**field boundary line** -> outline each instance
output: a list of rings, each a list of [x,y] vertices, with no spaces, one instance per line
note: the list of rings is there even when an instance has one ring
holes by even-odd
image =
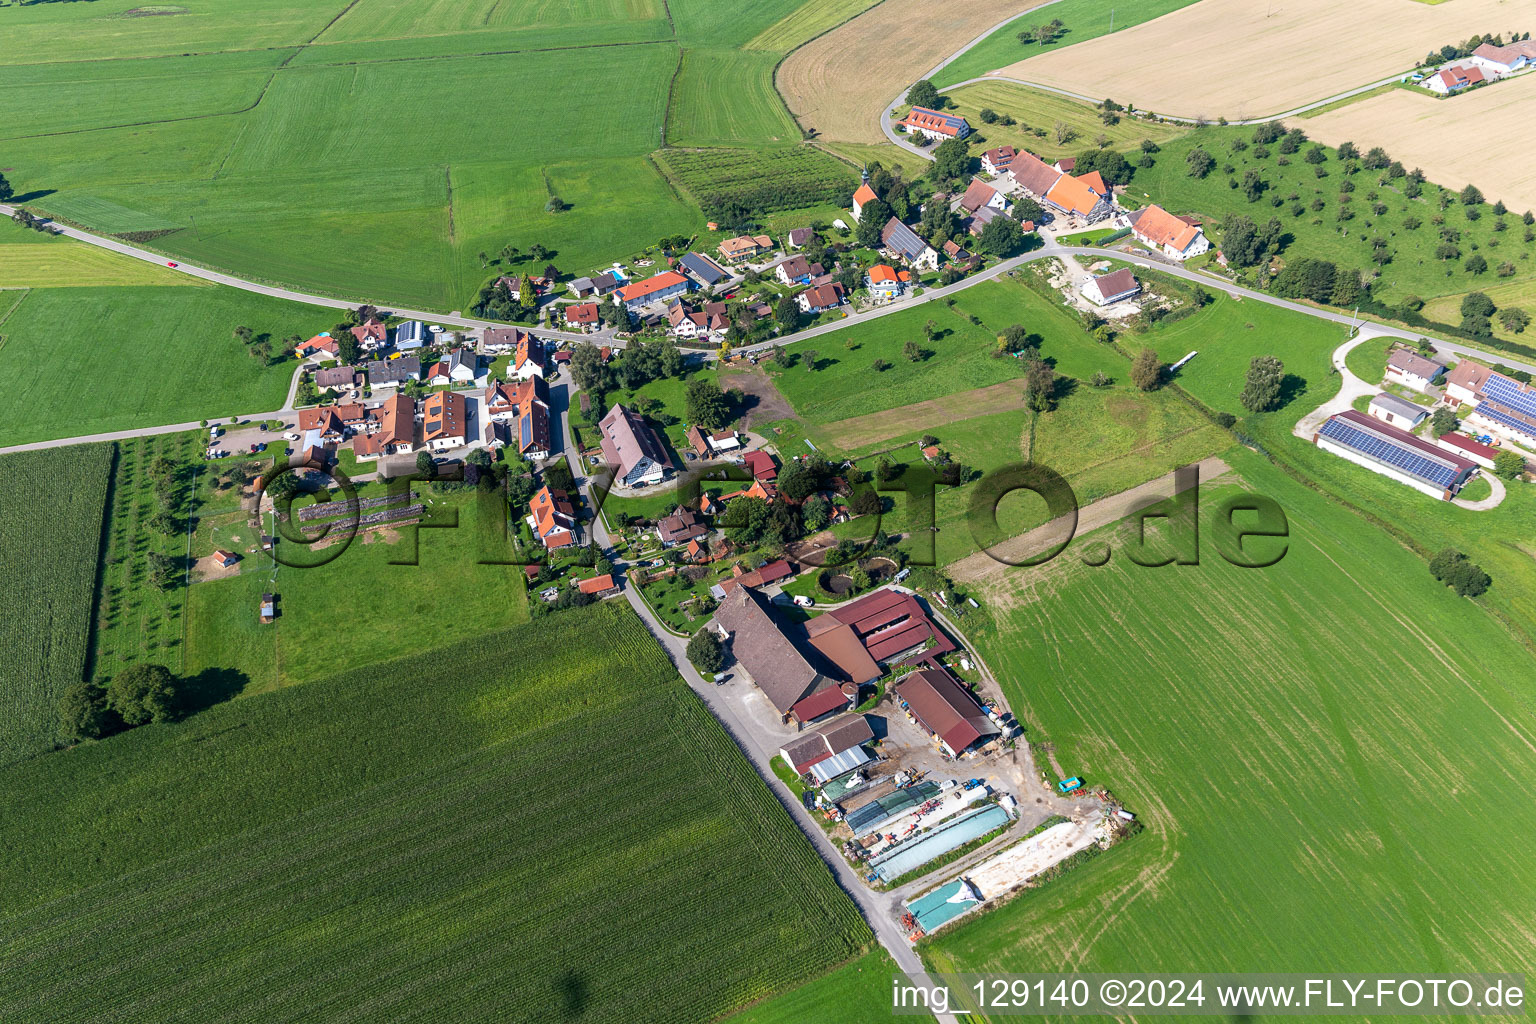
[[[881,6],[887,0],[877,0],[873,4],[853,14],[834,25],[803,40],[781,53],[771,72],[771,83],[775,93],[784,109],[788,112],[791,120],[801,132],[802,138],[806,138],[806,130],[789,106],[778,84],[779,72],[784,62],[793,53],[826,35],[844,26]],[[750,50],[744,44],[742,50],[748,52],[773,52]]]

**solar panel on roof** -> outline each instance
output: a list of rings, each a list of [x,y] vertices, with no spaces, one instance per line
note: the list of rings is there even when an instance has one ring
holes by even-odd
[[[1528,434],[1536,432],[1536,424],[1525,421],[1513,415],[1506,409],[1489,402],[1483,402],[1476,409],[1477,414]]]
[[[1331,418],[1322,425],[1320,435],[1418,478],[1444,488],[1452,486],[1461,472],[1457,467],[1432,458],[1410,447],[1387,438],[1370,433],[1338,418]]]
[[[1482,389],[1483,393],[1487,398],[1495,400],[1503,405],[1529,416],[1536,417],[1536,392],[1525,389],[1516,381],[1497,375],[1490,375]]]

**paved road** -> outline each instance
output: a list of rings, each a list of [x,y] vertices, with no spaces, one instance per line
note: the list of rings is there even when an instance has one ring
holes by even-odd
[[[773,773],[769,763],[778,750],[769,748],[729,702],[716,700],[714,683],[704,680],[686,657],[686,640],[672,633],[658,620],[637,589],[626,581],[622,593],[671,659],[678,671],[747,757],[770,791],[776,796],[827,865],[901,970],[919,984],[931,984],[923,966],[894,917],[881,904],[881,896],[867,889],[814,820]],[[589,508],[596,508],[591,491],[592,480],[586,474],[571,433],[569,411],[575,385],[568,382],[551,388],[551,402],[560,421],[565,458]],[[615,575],[622,574],[627,565],[614,551],[612,540],[599,516],[589,521],[592,537],[615,566]],[[937,1015],[945,1024],[958,1024],[955,1016]]]

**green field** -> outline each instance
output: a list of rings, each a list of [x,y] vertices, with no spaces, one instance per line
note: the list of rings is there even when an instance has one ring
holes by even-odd
[[[874,5],[879,0],[808,0],[743,44],[745,50],[765,50],[784,53],[856,16]]]
[[[646,156],[661,145],[799,149],[799,132],[771,83],[780,50],[740,51],[740,44],[797,11],[799,0],[758,0],[726,10],[695,0],[582,0],[575,4],[364,0],[319,12],[221,0],[185,15],[129,16],[122,10],[0,10],[8,40],[39,46],[41,64],[0,66],[0,101],[9,177],[37,209],[103,232],[160,232],[151,244],[177,256],[260,280],[351,298],[445,310],[465,308],[497,266],[485,267],[478,254],[543,244],[564,273],[583,274],[644,249],[664,235],[697,233],[704,221],[696,205],[676,195]],[[67,33],[75,47],[55,53],[39,36]],[[545,211],[551,195],[569,205],[564,214]],[[802,41],[784,28],[785,49]]]
[[[895,963],[884,949],[875,949],[798,988],[769,999],[728,1018],[725,1024],[802,1024],[813,1021],[834,1021],[838,1024],[884,1024],[891,1019],[890,1004],[891,981],[898,971]]]
[[[1289,552],[1269,570],[1237,569],[1218,557],[1204,529],[1201,565],[1143,570],[1118,555],[1104,568],[1090,568],[1069,554],[1037,570],[1012,570],[985,593],[998,625],[970,629],[1020,716],[1040,727],[1064,769],[1111,788],[1148,827],[1137,839],[1048,886],[942,933],[923,950],[930,966],[980,971],[1073,970],[1267,970],[1531,970],[1534,959],[1523,929],[1536,909],[1529,857],[1505,838],[1536,826],[1529,800],[1536,729],[1526,685],[1536,666],[1493,617],[1433,581],[1422,560],[1367,523],[1239,449],[1229,457],[1250,488],[1278,500],[1290,523]],[[1208,515],[1224,492],[1207,486],[1201,497]]]
[[[126,258],[98,247],[31,232],[6,233],[4,243],[0,243],[0,282],[5,289],[120,286],[144,285],[210,287],[206,282],[141,260]],[[0,308],[6,304],[8,298],[0,295]],[[32,244],[34,239],[46,244]]]
[[[974,145],[977,150],[1010,144],[1050,161],[1096,148],[1098,138],[1103,135],[1112,149],[1135,150],[1144,138],[1162,144],[1188,132],[1181,126],[1122,118],[1117,125],[1103,125],[1098,113],[1088,104],[1008,82],[984,82],[958,88],[946,95],[956,111],[978,129]],[[1000,123],[986,124],[979,117],[980,110],[987,108],[1014,117],[1017,123],[1011,127]],[[1058,122],[1071,127],[1073,133],[1065,143],[1057,142],[1056,127]]]
[[[11,968],[0,981],[0,1017],[33,1021],[263,1020],[323,1017],[338,1022],[432,1016],[458,1021],[707,1020],[815,977],[864,949],[870,932],[791,820],[622,601],[465,642],[455,639],[437,651],[257,699],[219,704],[178,725],[148,727],[9,769],[0,792],[0,911],[10,923],[1,947]]]
[[[1115,32],[1145,22],[1189,5],[1195,0],[1143,0],[1133,5],[1111,7],[1086,0],[1061,0],[1044,9],[1029,11],[999,28],[983,41],[948,65],[931,80],[940,88],[975,77],[1046,51],[1078,43],[1109,33],[1112,22]],[[1058,39],[1043,46],[1037,43],[1023,44],[1018,40],[1019,33],[1053,19],[1059,19],[1067,29]]]
[[[487,538],[487,514],[472,491],[445,496],[426,490],[423,496],[436,504],[431,521],[442,526],[363,531],[337,556],[327,549],[309,553],[280,539],[287,561],[318,563],[305,567],[282,565],[274,573],[269,559],[249,556],[236,577],[192,584],[187,596],[187,673],[218,669],[240,673],[244,692],[258,693],[432,648],[456,638],[470,644],[483,634],[529,620],[521,566],[482,563],[482,559],[512,559],[517,553]],[[256,613],[264,592],[278,593],[281,613],[275,623],[262,625]],[[418,564],[394,564],[415,557]]]
[[[81,680],[86,669],[97,557],[112,457],[111,446],[98,445],[0,455],[0,579],[4,579],[6,612],[0,625],[0,766],[50,750],[57,734],[56,699],[68,686]]]
[[[0,445],[274,410],[283,406],[295,367],[291,357],[262,368],[231,332],[239,324],[270,336],[274,353],[281,352],[283,339],[292,334],[308,336],[335,323],[336,313],[224,287],[81,287],[33,288],[3,323],[4,346],[0,348],[0,373],[29,401],[9,403],[0,415]]]

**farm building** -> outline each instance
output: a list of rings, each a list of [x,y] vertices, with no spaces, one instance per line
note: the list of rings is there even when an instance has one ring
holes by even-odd
[[[1111,215],[1114,209],[1111,192],[1096,171],[1080,177],[1062,174],[1041,199],[1048,205],[1069,215],[1080,217],[1088,223],[1094,223]]]
[[[1466,418],[1467,422],[1486,430],[1525,444],[1536,444],[1536,388],[1468,360],[1462,360],[1447,374],[1444,392],[1445,402],[1473,404],[1475,408]]]
[[[237,564],[240,560],[240,556],[232,552],[218,548],[213,554],[213,560],[216,565],[221,568],[228,568]]]
[[[1421,393],[1429,386],[1440,380],[1446,370],[1445,365],[1422,356],[1408,349],[1399,347],[1394,349],[1389,355],[1386,366],[1386,379],[1403,385]]]
[[[1379,393],[1371,399],[1368,406],[1369,415],[1407,431],[1413,430],[1428,417],[1429,411],[1423,407],[1388,393]]]
[[[775,618],[767,601],[751,587],[737,586],[725,595],[715,613],[714,624],[723,635],[738,666],[749,676],[785,720],[809,721],[834,709],[822,705],[835,702],[840,706],[847,704],[847,696],[842,694],[838,681],[827,674],[791,638]],[[823,694],[828,688],[838,692],[830,695]]]
[[[683,272],[693,278],[706,288],[712,287],[719,282],[729,280],[732,274],[705,255],[689,252],[680,258],[677,265]]]
[[[660,482],[674,468],[662,442],[652,429],[638,416],[620,404],[615,404],[599,425],[601,447],[606,461],[613,466],[616,474],[616,483],[628,487],[644,486]]]
[[[1424,79],[1422,83],[1423,87],[1433,92],[1444,95],[1463,90],[1472,86],[1481,84],[1489,80],[1480,67],[1471,63],[1462,63],[1444,68]]]
[[[993,723],[975,697],[942,668],[926,668],[906,677],[896,686],[895,693],[917,720],[939,743],[950,756],[955,757],[1001,733],[1000,727]]]
[[[277,595],[270,593],[262,593],[259,605],[259,621],[264,624],[268,624],[274,621],[276,616]]]
[[[813,773],[820,784],[854,770],[871,760],[861,745],[874,739],[873,731],[864,715],[849,715],[837,719],[829,724],[791,739],[780,748],[779,753],[795,774]]]
[[[1131,213],[1128,218],[1135,238],[1151,248],[1177,260],[1185,260],[1208,251],[1211,246],[1198,222],[1174,215],[1154,204]]]
[[[881,237],[881,246],[891,256],[903,260],[916,269],[937,270],[939,260],[937,251],[927,244],[909,227],[893,215],[882,230]]]
[[[742,588],[754,589],[766,586],[770,586],[795,575],[795,570],[792,564],[784,559],[776,559],[756,569],[750,570],[743,569],[739,564],[735,567],[733,576],[711,587],[711,595],[720,600],[735,590]]]
[[[1140,292],[1141,288],[1134,275],[1130,269],[1123,268],[1107,274],[1099,275],[1089,275],[1081,289],[1082,294],[1097,305],[1106,305],[1132,297]]]
[[[1492,469],[1499,450],[1494,447],[1476,441],[1464,434],[1452,432],[1443,435],[1436,439],[1436,444],[1447,451],[1478,464],[1485,468]]]
[[[905,117],[896,123],[904,127],[909,134],[921,134],[938,141],[964,138],[972,131],[967,121],[962,117],[922,107],[913,107]]]
[[[1454,497],[1478,471],[1475,463],[1356,410],[1346,410],[1327,419],[1313,436],[1317,446],[1370,470],[1398,481],[1431,496],[1447,500]]]
[[[689,289],[688,279],[674,271],[665,271],[647,279],[624,286],[617,291],[618,300],[629,310],[634,310],[651,303],[662,302],[673,297],[686,293]]]
[[[577,529],[574,506],[566,492],[546,486],[535,492],[529,503],[531,513],[527,520],[535,536],[548,550],[575,545],[577,541],[576,533]]]
[[[830,617],[849,626],[857,636],[871,658],[879,664],[891,664],[920,653],[930,660],[955,649],[955,645],[931,620],[913,595],[896,589],[884,589],[831,609],[821,617]]]
[[[1503,46],[1485,42],[1474,49],[1469,60],[1494,77],[1502,77],[1524,68],[1536,61],[1536,41],[1522,39]]]

